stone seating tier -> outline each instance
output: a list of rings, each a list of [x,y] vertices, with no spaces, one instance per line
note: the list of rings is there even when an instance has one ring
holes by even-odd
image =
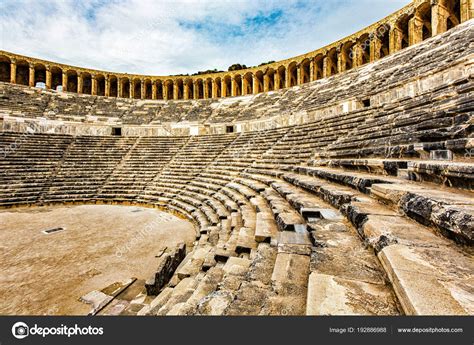
[[[39,121],[56,120],[61,122],[53,126],[56,133],[69,130],[68,123],[72,126],[83,126],[90,134],[95,132],[94,126],[133,126],[127,133],[132,136],[134,132],[144,133],[142,126],[152,126],[164,125],[166,130],[174,131],[172,124],[181,124],[186,127],[190,122],[208,126],[245,123],[243,131],[256,130],[261,121],[266,121],[267,125],[284,126],[289,118],[294,118],[293,123],[304,123],[324,119],[329,123],[339,118],[341,110],[345,109],[344,121],[339,122],[340,130],[348,130],[360,120],[369,119],[358,131],[363,138],[376,140],[376,136],[369,134],[373,125],[380,125],[380,132],[399,130],[399,139],[405,133],[398,127],[415,126],[422,127],[420,122],[411,122],[413,109],[426,110],[424,122],[431,122],[444,117],[443,110],[454,102],[459,112],[472,110],[472,63],[471,43],[474,36],[474,21],[470,20],[446,32],[372,63],[317,81],[287,89],[254,95],[227,98],[184,101],[142,100],[83,95],[45,90],[0,82],[0,115],[9,117]],[[4,120],[3,130],[8,131],[19,127],[13,122]],[[440,130],[419,135],[442,135]],[[340,150],[348,144],[343,141],[337,144]],[[448,93],[456,93],[457,97],[445,98]],[[441,120],[439,126],[448,125]],[[359,146],[361,138],[353,144]],[[430,108],[438,111],[427,112]]]
[[[400,159],[370,157],[341,159],[303,158],[292,164],[290,147],[283,144],[295,128],[287,130],[276,129],[263,132],[191,137],[132,138],[30,134],[25,141],[20,133],[1,133],[0,144],[3,149],[16,142],[16,146],[1,161],[1,207],[8,207],[31,204],[68,203],[115,203],[138,204],[164,208],[188,218],[196,224],[196,242],[169,281],[151,302],[141,306],[137,314],[176,315],[203,314],[221,315],[248,314],[279,315],[283,311],[289,315],[354,314],[381,315],[412,314],[472,314],[472,307],[462,295],[471,296],[468,280],[472,278],[472,249],[474,214],[472,183],[474,163],[466,156],[454,161],[444,161],[405,157]],[[343,300],[350,297],[350,303],[326,303],[334,300],[334,292]],[[420,275],[431,277],[420,286]],[[273,153],[279,145],[281,155]]]

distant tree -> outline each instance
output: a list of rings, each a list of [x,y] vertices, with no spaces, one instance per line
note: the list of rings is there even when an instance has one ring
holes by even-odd
[[[194,75],[200,75],[205,74],[216,73],[225,72],[220,70],[214,69],[212,70],[199,71],[193,74]]]
[[[258,66],[255,66],[249,67],[244,64],[232,64],[228,69],[228,71],[236,71],[249,68],[256,67]],[[212,70],[199,71],[195,73],[192,74],[193,76],[207,74],[224,72],[224,71],[216,69],[212,69]],[[272,61],[265,62],[258,65],[259,66],[257,67],[276,62],[272,60]],[[186,76],[190,74],[188,74],[179,74],[175,76]]]
[[[238,64],[235,64],[231,65],[228,69],[228,71],[235,71],[245,69],[248,67],[245,65]]]
[[[258,67],[268,64],[274,63],[276,61],[273,60],[271,61],[265,62],[258,65]]]

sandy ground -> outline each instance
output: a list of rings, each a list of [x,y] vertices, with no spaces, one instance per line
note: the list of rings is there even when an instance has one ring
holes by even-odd
[[[37,207],[0,210],[0,314],[58,315],[87,314],[91,307],[79,301],[79,297],[93,290],[100,290],[113,283],[131,278],[146,279],[155,269],[156,256],[166,247],[172,248],[180,242],[185,242],[189,247],[195,239],[195,232],[192,224],[169,214],[157,210],[130,206],[92,205],[76,206]],[[62,226],[66,230],[46,235],[41,231]]]

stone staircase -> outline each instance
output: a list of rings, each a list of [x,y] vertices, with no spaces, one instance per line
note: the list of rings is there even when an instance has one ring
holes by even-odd
[[[472,186],[474,163],[464,157],[459,161],[420,160],[409,156],[398,158],[375,158],[286,160],[293,149],[287,140],[296,130],[292,128],[236,135],[171,138],[72,137],[56,135],[33,134],[2,160],[2,207],[37,203],[100,202],[136,203],[165,208],[188,217],[196,223],[198,232],[195,244],[159,295],[134,312],[141,314],[178,315],[196,314],[227,315],[255,314],[268,315],[337,314],[389,315],[402,314],[472,314],[473,230],[474,208]],[[1,133],[2,147],[20,140],[21,134]]]
[[[200,110],[200,102],[156,102],[158,109],[128,100],[96,99],[86,110],[87,96],[77,109],[87,115],[116,116],[140,122],[189,119],[198,121],[256,119],[266,116],[263,108],[306,112],[308,122],[293,121],[267,130],[212,135],[151,137],[77,136],[52,134],[0,132],[0,208],[52,203],[116,203],[144,205],[164,209],[187,218],[196,225],[196,241],[157,296],[137,297],[140,302],[120,312],[131,315],[472,315],[474,311],[474,191],[473,80],[471,72],[459,76],[450,69],[434,90],[431,82],[418,80],[420,76],[429,77],[430,71],[448,69],[454,60],[463,65],[464,71],[472,71],[472,59],[466,49],[466,42],[472,34],[470,22],[432,39],[377,62],[321,82],[276,93],[241,98],[216,108],[209,99]],[[309,112],[352,98],[371,97],[370,104],[345,111],[335,108],[312,120]],[[67,95],[60,107],[62,114],[75,97]],[[100,107],[107,100],[111,113]],[[15,104],[3,98],[1,105]],[[133,113],[141,114],[140,120],[134,119]]]

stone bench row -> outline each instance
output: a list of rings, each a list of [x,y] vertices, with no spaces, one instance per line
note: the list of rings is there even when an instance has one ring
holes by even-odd
[[[472,269],[473,265],[472,254],[469,249],[460,247],[445,239],[438,237],[428,228],[404,217],[354,189],[323,180],[309,175],[303,175],[282,171],[275,173],[288,182],[312,192],[341,210],[358,230],[363,239],[367,240],[378,256],[393,286],[405,313],[410,314],[428,315],[443,314],[470,314],[471,310],[469,305],[456,291],[463,291],[469,295],[466,289],[467,281],[472,278]],[[316,274],[310,278],[310,294],[322,297],[314,289],[334,284],[334,278]],[[424,280],[423,288],[419,283],[420,275],[430,277],[429,281]],[[464,270],[471,273],[463,276],[456,274],[457,270]],[[312,310],[321,310],[313,304],[307,307]],[[455,264],[456,270],[450,271],[445,269]],[[449,281],[452,289],[445,285],[444,281]],[[417,258],[414,262],[411,258]],[[265,174],[266,170],[260,172]],[[430,246],[425,245],[430,242]],[[433,299],[434,294],[437,298]]]

